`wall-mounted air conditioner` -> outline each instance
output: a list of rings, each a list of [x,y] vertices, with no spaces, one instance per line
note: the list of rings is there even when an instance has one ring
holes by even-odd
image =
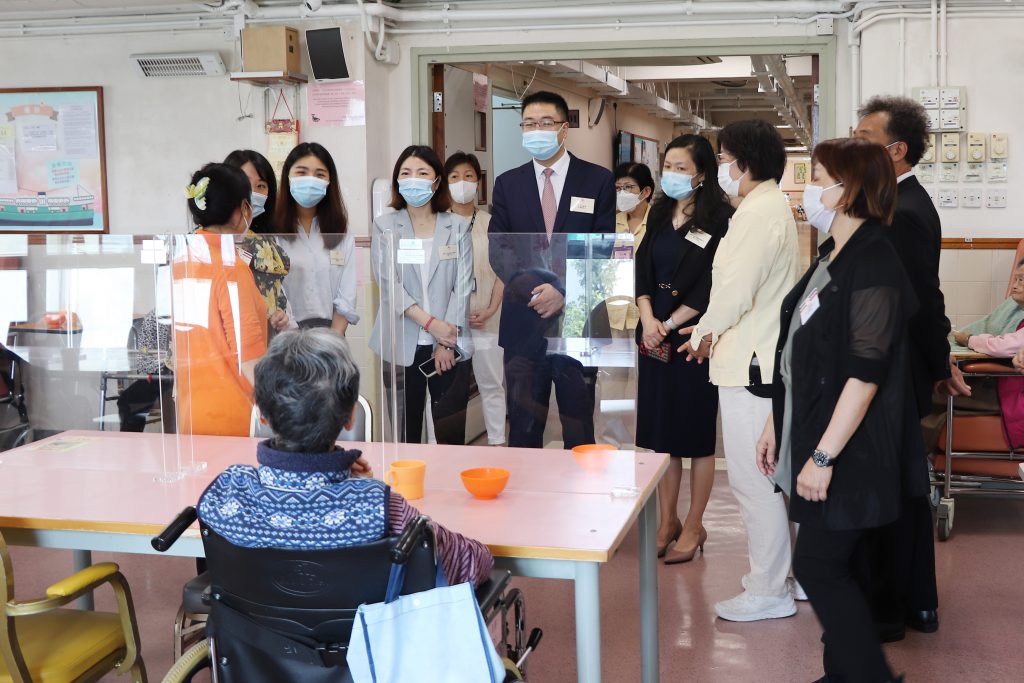
[[[131,58],[141,76],[148,78],[163,77],[211,76],[225,75],[226,71],[225,66],[217,52],[190,52],[182,53],[132,54]]]

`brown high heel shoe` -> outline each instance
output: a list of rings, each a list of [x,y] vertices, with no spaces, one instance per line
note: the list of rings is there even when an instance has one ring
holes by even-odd
[[[666,565],[686,563],[694,559],[698,549],[703,553],[704,545],[708,536],[706,531],[702,526],[697,545],[688,551],[683,551],[671,550],[667,551],[664,557],[664,562]]]
[[[668,548],[677,541],[681,534],[683,527],[680,521],[679,525],[673,535],[668,542],[658,548],[657,558],[663,558],[666,554]]]

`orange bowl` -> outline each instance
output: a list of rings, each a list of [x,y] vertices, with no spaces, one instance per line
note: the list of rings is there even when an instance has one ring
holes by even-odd
[[[476,498],[486,500],[496,498],[503,490],[507,484],[510,475],[509,471],[501,468],[485,467],[465,470],[461,472],[461,479],[466,489]]]
[[[608,444],[581,444],[572,449],[577,464],[582,468],[588,471],[597,473],[602,472],[606,469],[609,461],[608,453],[617,449],[613,446]]]

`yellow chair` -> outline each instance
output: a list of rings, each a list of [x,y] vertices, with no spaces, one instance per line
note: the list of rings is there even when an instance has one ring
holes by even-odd
[[[139,636],[129,587],[117,564],[108,562],[90,566],[46,588],[46,598],[29,601],[15,601],[13,569],[4,539],[0,534],[0,584],[3,588],[4,612],[0,621],[0,683],[81,683],[97,681],[110,671],[130,673],[135,683],[145,683],[147,679],[143,660],[139,648]],[[113,589],[118,607],[116,614],[62,608],[108,582]]]

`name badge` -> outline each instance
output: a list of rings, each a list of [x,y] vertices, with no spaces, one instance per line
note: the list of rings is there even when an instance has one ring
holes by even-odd
[[[570,211],[582,213],[593,214],[594,210],[595,202],[593,198],[578,197],[572,196],[570,204]]]
[[[399,239],[399,248],[404,250],[423,249],[423,240],[410,238],[408,239]]]
[[[450,260],[458,258],[458,245],[444,245],[439,247],[439,260]]]
[[[801,320],[801,324],[806,324],[807,322],[820,307],[818,291],[815,287],[808,295],[803,302],[799,305],[799,309]]]
[[[620,259],[627,260],[633,258],[633,245],[618,245],[614,247],[612,257],[614,259]]]
[[[421,249],[404,249],[400,248],[397,252],[396,259],[398,264],[421,265],[426,262],[425,250]]]
[[[699,229],[697,230],[686,232],[685,239],[687,240],[703,249],[707,246],[711,239],[711,235]]]
[[[340,249],[334,249],[329,252],[330,262],[331,266],[345,266],[345,255]]]

